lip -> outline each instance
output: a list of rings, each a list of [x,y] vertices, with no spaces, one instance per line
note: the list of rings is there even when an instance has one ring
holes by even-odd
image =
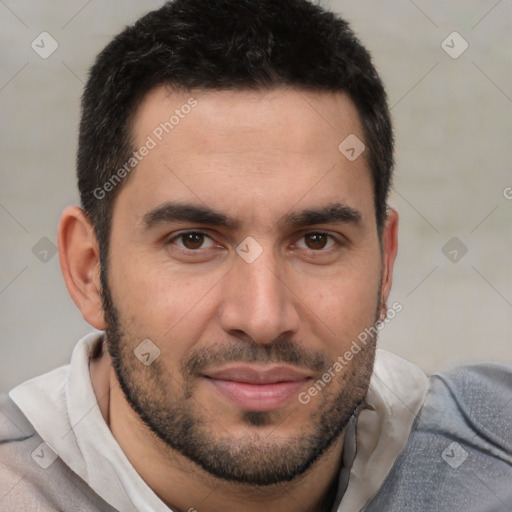
[[[291,398],[295,397],[310,379],[311,375],[297,368],[281,365],[270,366],[266,365],[233,365],[206,372],[203,376],[206,381],[233,404],[242,410],[251,411],[271,411],[284,406]]]

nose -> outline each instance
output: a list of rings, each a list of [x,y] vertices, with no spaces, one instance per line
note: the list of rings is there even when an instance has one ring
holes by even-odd
[[[235,337],[245,336],[260,344],[269,344],[280,336],[293,337],[298,331],[300,318],[298,309],[299,301],[293,290],[293,284],[288,282],[282,270],[272,255],[268,255],[266,251],[255,261],[248,263],[237,256],[232,270],[226,276],[223,282],[221,307],[219,308],[220,322],[224,331]]]

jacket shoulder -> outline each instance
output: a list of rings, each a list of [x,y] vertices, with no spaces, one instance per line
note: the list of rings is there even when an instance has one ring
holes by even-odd
[[[433,390],[438,390],[442,386],[433,384],[437,380],[445,387],[453,401],[453,409],[461,416],[460,421],[465,422],[475,435],[487,441],[511,457],[510,462],[512,462],[512,368],[506,365],[494,363],[482,363],[478,364],[456,367],[450,370],[432,376]],[[445,393],[438,392],[440,401]]]
[[[512,503],[512,387],[512,368],[491,362],[457,367],[431,376],[429,389],[405,447],[379,490],[362,510],[369,512],[388,510],[415,512],[437,512],[447,510],[451,512],[496,512],[507,509]]]

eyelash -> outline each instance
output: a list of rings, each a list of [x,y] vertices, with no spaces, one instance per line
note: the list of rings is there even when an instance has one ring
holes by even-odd
[[[298,241],[304,240],[304,237],[314,235],[325,236],[329,239],[327,243],[334,242],[334,244],[327,248],[322,248],[317,250],[306,248],[301,249],[314,254],[325,253],[334,250],[335,246],[341,246],[342,244],[339,238],[329,232],[321,231],[309,231],[304,233],[299,237]],[[205,249],[201,248],[195,249],[190,249],[176,244],[176,241],[182,239],[184,236],[193,234],[202,236],[211,241],[214,245],[216,244],[212,237],[205,232],[201,231],[190,230],[181,232],[171,237],[166,243],[166,245],[170,245],[174,244],[178,246],[180,250],[189,253],[200,252],[198,251],[210,249],[211,247]]]
[[[327,243],[332,242],[337,246],[341,245],[339,239],[332,234],[328,232],[320,231],[313,231],[302,234],[299,240],[304,240],[308,236],[314,235],[319,236],[324,236],[329,238]],[[329,248],[322,248],[318,250],[307,248],[303,249],[314,253],[325,253],[330,250],[334,250],[332,244]]]
[[[201,231],[184,231],[186,232],[181,232],[178,234],[172,237],[168,242],[168,244],[172,244],[176,242],[177,240],[182,239],[187,235],[199,235],[205,237],[205,239],[208,239],[214,242],[212,237],[208,235],[208,234]],[[185,247],[177,246],[181,249],[185,251],[193,252],[197,252],[201,249],[192,250],[194,249],[189,249]]]

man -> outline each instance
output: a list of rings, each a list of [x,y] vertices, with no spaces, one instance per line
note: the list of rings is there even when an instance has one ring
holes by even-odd
[[[402,309],[399,302],[387,307],[397,246],[398,213],[386,205],[393,163],[393,137],[384,89],[367,53],[344,21],[305,0],[174,0],[126,29],[101,53],[93,67],[83,97],[78,156],[78,183],[83,206],[65,209],[59,229],[59,249],[62,272],[70,294],[87,322],[99,331],[79,341],[69,365],[22,384],[1,399],[0,450],[0,510],[163,511],[369,511],[512,510],[512,371],[502,365],[475,365],[427,378],[418,367],[375,348],[379,329]]]

